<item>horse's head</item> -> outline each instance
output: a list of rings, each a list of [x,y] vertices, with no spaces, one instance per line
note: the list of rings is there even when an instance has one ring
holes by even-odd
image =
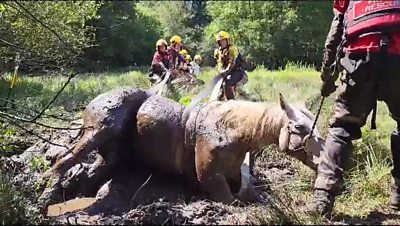
[[[291,106],[286,102],[280,93],[280,106],[287,116],[287,121],[281,129],[279,139],[279,146],[282,151],[286,152],[293,157],[299,160],[314,170],[318,167],[320,152],[323,151],[325,142],[317,128],[314,129],[312,134],[310,135],[315,118],[315,116],[305,108],[299,107]]]

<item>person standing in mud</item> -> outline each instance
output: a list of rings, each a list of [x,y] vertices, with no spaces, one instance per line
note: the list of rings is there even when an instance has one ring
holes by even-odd
[[[230,42],[230,37],[228,33],[224,31],[220,31],[216,36],[216,41],[218,44],[218,50],[213,53],[216,58],[217,62],[217,68],[219,72],[224,78],[223,91],[221,96],[224,96],[226,100],[234,99],[234,86],[242,79],[244,74],[244,70],[242,66],[242,57],[238,50],[238,48]]]
[[[151,66],[151,80],[155,82],[161,80],[169,68],[169,56],[167,52],[167,42],[163,39],[159,39],[156,43],[156,51],[153,57],[152,63]]]
[[[372,110],[375,114],[377,100],[384,101],[387,105],[392,117],[397,123],[397,129],[391,134],[391,149],[393,160],[391,194],[389,206],[393,209],[399,210],[400,202],[400,84],[400,1],[396,0],[388,1],[365,1],[335,0],[333,6],[334,17],[326,41],[321,78],[323,82],[320,95],[327,97],[336,90],[335,81],[337,77],[336,70],[341,71],[338,97],[335,101],[334,115],[331,120],[328,136],[326,142],[325,149],[322,153],[314,187],[313,199],[305,207],[306,211],[320,214],[328,218],[331,214],[336,196],[340,195],[343,190],[343,174],[346,169],[347,162],[353,149],[352,140],[358,139],[362,136],[360,128],[366,124],[366,119]]]

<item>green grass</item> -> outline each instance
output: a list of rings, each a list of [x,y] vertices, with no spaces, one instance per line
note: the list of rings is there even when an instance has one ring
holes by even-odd
[[[349,191],[338,198],[335,207],[335,212],[356,219],[364,219],[374,210],[386,211],[390,178],[390,165],[391,159],[389,137],[395,125],[389,116],[387,107],[383,103],[379,103],[377,119],[378,130],[372,132],[369,128],[369,121],[363,129],[364,137],[354,143],[355,148],[352,159],[353,166],[345,176],[346,186]],[[319,88],[321,84],[318,72],[310,68],[294,65],[288,65],[284,71],[270,71],[260,68],[248,73],[249,82],[243,88],[252,101],[278,101],[278,94],[282,93],[289,102],[298,102],[303,103],[315,113],[319,102]],[[47,112],[49,114],[61,114],[65,117],[80,116],[80,112],[87,103],[99,94],[118,87],[129,86],[148,88],[150,84],[145,73],[133,71],[123,72],[108,72],[93,74],[78,75],[71,83]],[[15,89],[15,100],[17,104],[26,108],[39,110],[47,104],[67,79],[65,76],[32,76],[28,77],[21,77]],[[286,186],[275,191],[282,199],[290,200],[288,206],[295,212],[290,216],[295,218],[294,223],[328,223],[323,219],[311,216],[306,216],[296,212],[296,208],[307,202],[311,197],[314,174],[300,163],[296,163],[298,174],[295,181]],[[332,112],[334,94],[326,100],[319,123],[323,134],[326,135],[328,120]],[[195,93],[177,93],[174,98],[185,105],[189,104]],[[205,68],[201,77],[207,84],[216,74],[216,70],[212,68]],[[7,90],[7,83],[0,80],[0,97],[5,97]],[[260,216],[263,212],[262,207],[255,207],[254,214]],[[268,223],[268,217],[258,218],[259,223]],[[0,139],[8,139],[4,130]],[[48,119],[44,119],[48,123],[56,123]],[[12,132],[8,131],[8,136],[15,136]],[[15,214],[20,212],[17,208]]]

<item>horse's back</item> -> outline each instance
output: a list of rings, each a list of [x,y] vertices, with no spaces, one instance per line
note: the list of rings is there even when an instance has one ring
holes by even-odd
[[[110,127],[118,129],[122,128],[128,119],[136,112],[143,102],[147,99],[149,95],[146,91],[139,89],[129,87],[125,87],[108,91],[99,95],[92,100],[86,107],[84,111],[84,125],[87,126],[91,125],[100,128]]]
[[[180,156],[183,152],[183,129],[181,125],[182,114],[184,108],[181,104],[166,98],[156,95],[150,97],[143,103],[139,109],[136,117],[137,121],[136,126],[138,133],[135,139],[135,149],[142,159],[148,164],[162,170],[172,172],[176,172],[181,160]]]

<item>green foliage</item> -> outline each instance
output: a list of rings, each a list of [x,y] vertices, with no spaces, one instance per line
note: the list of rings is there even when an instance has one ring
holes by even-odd
[[[5,7],[3,3],[0,3],[0,11],[1,15],[0,13],[1,16],[4,11],[5,11]]]
[[[19,187],[14,186],[11,182],[10,176],[0,172],[0,224],[4,225],[23,224],[27,224],[38,223],[37,219],[38,217],[38,213],[31,209],[29,209],[28,203],[26,199],[23,195],[23,193]]]
[[[15,135],[15,130],[6,124],[0,122],[0,158],[4,156],[10,156],[16,152],[16,147],[15,145],[10,143],[10,141],[12,141]]]
[[[149,65],[155,49],[155,42],[160,36],[160,25],[158,21],[142,12],[135,9],[135,2],[119,1],[111,1],[109,2],[104,2],[98,11],[98,18],[91,22],[96,29],[96,47],[92,48],[87,51],[87,56],[100,64],[115,67],[134,65]],[[98,67],[101,65],[92,65]]]
[[[206,7],[208,14],[212,17],[212,21],[205,29],[205,41],[210,48],[215,43],[214,36],[219,30],[225,30],[233,36],[233,40],[247,57],[251,57],[257,64],[262,64],[270,68],[278,68],[283,66],[289,61],[300,61],[311,64],[319,64],[322,56],[322,49],[327,30],[330,24],[331,18],[326,16],[332,10],[330,2],[300,2],[278,1],[248,1],[232,2],[223,1],[219,2],[208,2]],[[207,50],[207,55],[210,56],[209,50]]]
[[[154,51],[154,43],[160,38],[169,39],[173,34],[183,37],[184,48],[188,50],[190,55],[201,54],[204,59],[204,65],[214,65],[213,50],[216,45],[214,35],[220,30],[226,30],[232,35],[232,39],[238,46],[251,68],[255,65],[263,65],[267,68],[284,68],[287,62],[300,62],[311,65],[320,65],[325,38],[330,25],[332,13],[331,2],[317,1],[202,1],[92,1],[57,2],[41,1],[37,3],[29,2],[20,2],[23,6],[48,28],[40,24],[14,2],[1,3],[0,8],[0,30],[2,38],[15,46],[0,42],[0,54],[4,69],[11,70],[16,52],[23,51],[24,58],[22,69],[55,68],[61,65],[70,65],[76,62],[78,56],[88,58],[93,61],[80,61],[78,65],[84,69],[95,70],[133,65],[149,65]]]
[[[43,158],[35,157],[29,162],[29,167],[30,167],[32,171],[36,171],[45,172],[48,168],[49,170],[49,165],[47,161]]]
[[[70,65],[76,60],[76,56],[83,53],[84,49],[90,46],[94,36],[89,34],[94,30],[86,25],[87,21],[95,17],[98,6],[94,1],[73,2],[65,1],[52,1],[34,2],[24,1],[22,2],[8,2],[3,4],[2,18],[0,21],[0,32],[4,40],[15,45],[16,47],[10,46],[1,41],[0,50],[1,61],[0,65],[8,65],[11,69],[16,52],[21,52],[23,57],[22,66],[29,69],[38,68],[55,68],[61,65]]]
[[[205,12],[205,1],[157,1],[159,2],[151,1],[142,1],[137,4],[137,9],[150,17],[152,17],[160,23],[162,28],[162,37],[169,41],[169,38],[176,34],[182,37],[184,48],[188,50],[189,54],[193,56],[198,53],[199,46],[201,46],[202,34],[204,27],[208,22],[208,18]]]
[[[192,97],[190,96],[184,96],[179,99],[179,103],[180,103],[185,106],[188,106],[190,103],[192,99]]]

